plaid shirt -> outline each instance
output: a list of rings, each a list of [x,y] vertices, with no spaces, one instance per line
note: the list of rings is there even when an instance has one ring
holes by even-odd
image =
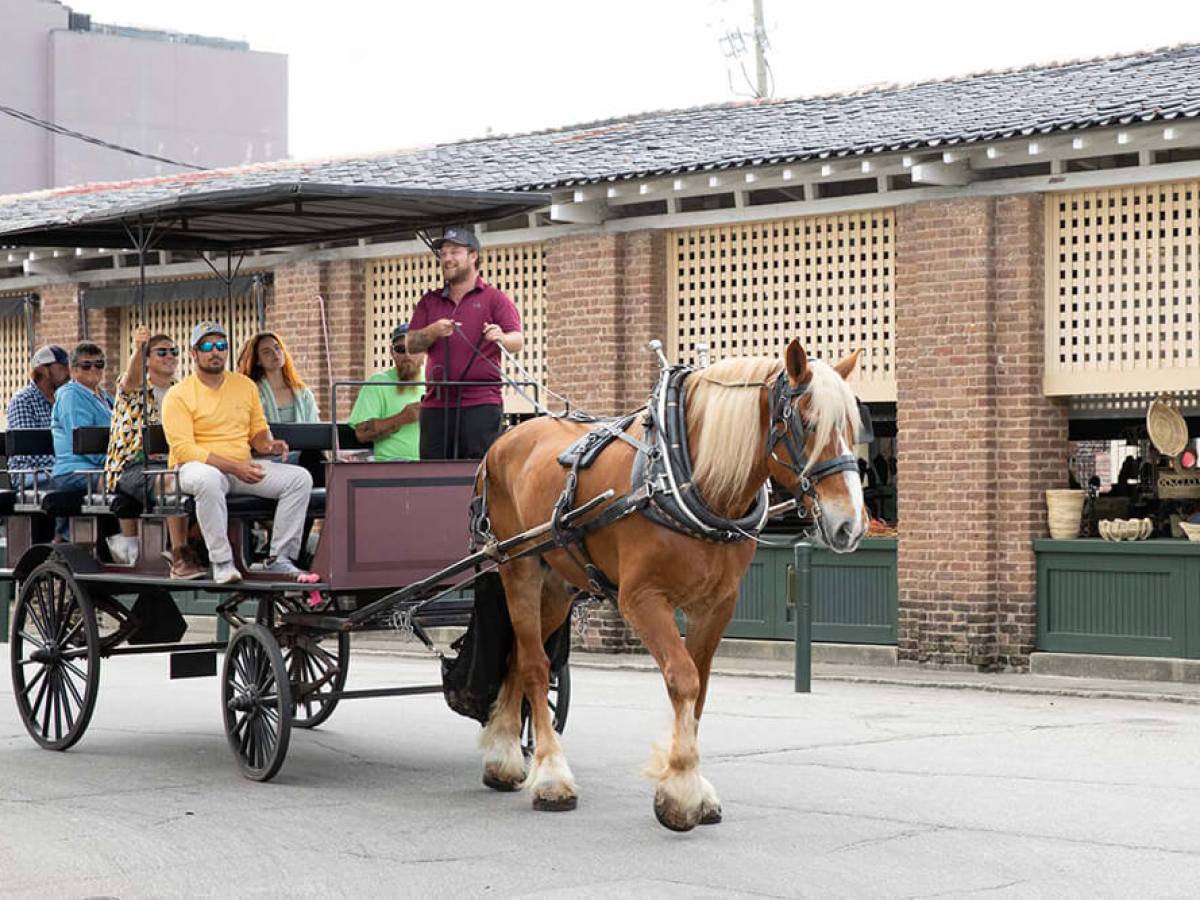
[[[31,381],[12,396],[7,407],[7,429],[50,429],[52,405],[34,382]],[[39,455],[35,456],[13,456],[9,461],[9,470],[24,470],[35,469],[48,471],[53,467],[55,459],[53,455]]]

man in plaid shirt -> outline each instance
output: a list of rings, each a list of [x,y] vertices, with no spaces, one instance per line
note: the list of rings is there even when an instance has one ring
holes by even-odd
[[[61,346],[47,344],[36,351],[31,360],[30,382],[13,395],[7,407],[7,429],[50,429],[51,413],[55,391],[69,380],[69,355]],[[55,462],[52,455],[14,456],[8,460],[9,470],[41,470],[48,475]],[[26,476],[26,482],[32,485],[32,476]]]

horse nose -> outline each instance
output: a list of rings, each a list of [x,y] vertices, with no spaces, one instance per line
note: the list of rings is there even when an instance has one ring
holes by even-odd
[[[857,532],[854,522],[846,521],[841,524],[836,530],[834,536],[836,545],[843,548],[852,546],[855,542],[857,536]]]

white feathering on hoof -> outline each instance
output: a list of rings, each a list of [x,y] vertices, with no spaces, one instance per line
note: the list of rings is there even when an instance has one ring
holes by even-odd
[[[563,797],[576,795],[577,787],[572,773],[562,753],[549,754],[539,762],[536,756],[532,762],[527,776],[520,786],[523,790],[528,787],[535,796],[550,799],[559,799]]]

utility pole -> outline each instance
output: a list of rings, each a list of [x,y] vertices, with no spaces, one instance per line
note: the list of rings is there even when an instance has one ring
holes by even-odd
[[[755,58],[756,62],[756,92],[759,99],[767,98],[768,94],[765,48],[766,36],[763,9],[763,0],[753,0]]]

